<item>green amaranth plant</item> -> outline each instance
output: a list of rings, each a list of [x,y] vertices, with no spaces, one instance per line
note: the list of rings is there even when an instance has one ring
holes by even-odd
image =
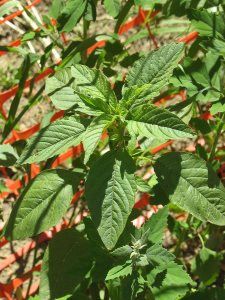
[[[6,238],[10,240],[27,238],[38,234],[57,224],[66,213],[72,197],[77,190],[81,180],[85,180],[85,196],[91,216],[84,219],[83,227],[66,229],[57,234],[49,244],[44,256],[41,276],[40,299],[68,299],[70,294],[77,299],[87,299],[85,294],[97,299],[98,289],[104,294],[104,299],[163,299],[174,300],[184,296],[194,283],[182,266],[175,261],[175,256],[162,247],[163,231],[167,223],[168,209],[167,204],[138,230],[130,223],[136,216],[133,208],[137,191],[152,189],[137,174],[143,154],[143,150],[135,148],[138,140],[145,138],[156,145],[172,139],[194,138],[195,134],[178,116],[167,109],[154,106],[151,100],[159,95],[162,89],[167,83],[182,56],[185,45],[173,43],[162,47],[138,60],[130,70],[122,89],[122,99],[117,98],[108,80],[99,70],[78,64],[59,70],[46,82],[46,90],[56,108],[67,110],[64,117],[41,129],[28,143],[17,162],[18,166],[37,162],[48,161],[42,172],[27,185],[13,208],[4,232]],[[192,153],[175,152],[145,158],[147,162],[153,164],[158,183],[153,186],[153,190],[202,221],[218,225],[225,225],[225,189],[210,164]],[[61,169],[47,169],[52,159],[72,146],[82,143],[84,148],[84,168],[67,170]],[[108,134],[108,142],[100,156],[95,151],[105,130]]]

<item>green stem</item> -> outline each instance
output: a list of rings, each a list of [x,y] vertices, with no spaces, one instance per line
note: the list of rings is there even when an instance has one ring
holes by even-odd
[[[214,158],[217,146],[218,141],[222,131],[225,119],[225,113],[223,113],[222,117],[217,127],[216,133],[212,147],[211,152],[209,158],[209,162],[211,162]]]
[[[91,23],[83,18],[83,38],[84,42],[86,40],[88,36],[88,33],[89,23]],[[87,49],[83,50],[82,55],[82,59],[83,63],[86,63],[87,59],[87,50],[85,50]]]
[[[38,246],[38,235],[35,239],[36,245],[35,244],[34,254],[32,266],[32,268],[34,268],[36,263],[37,258]],[[33,276],[32,275],[29,281],[26,295],[25,299],[28,299],[29,298],[29,294],[30,290],[33,280]]]

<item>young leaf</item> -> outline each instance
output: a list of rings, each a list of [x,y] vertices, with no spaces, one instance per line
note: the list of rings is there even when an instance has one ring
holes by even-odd
[[[144,104],[148,102],[160,94],[160,90],[158,89],[157,85],[147,84],[145,84],[140,87],[136,87],[136,86],[125,89],[125,90],[121,103],[124,107],[130,110],[136,106],[139,106],[140,104]]]
[[[217,225],[225,225],[225,189],[211,166],[203,160],[194,155],[187,153],[168,153],[161,156],[156,162],[154,167],[160,186],[171,201],[180,207],[193,215],[203,221],[207,221]]]
[[[91,269],[92,263],[91,248],[89,242],[76,229],[73,228],[67,229],[60,232],[51,240],[47,249],[45,252],[41,274],[40,294],[41,298],[46,300],[55,299],[73,293],[75,287],[81,283],[87,273]]]
[[[105,280],[108,281],[106,280],[110,280],[120,277],[124,277],[130,275],[131,275],[132,271],[132,266],[130,262],[128,263],[123,264],[125,265],[119,265],[115,267],[114,267],[109,271]]]
[[[104,5],[108,14],[115,18],[116,17],[118,16],[120,9],[121,4],[121,0],[104,0]]]
[[[117,100],[114,92],[111,88],[110,84],[106,77],[100,71],[96,69],[90,69],[89,67],[82,65],[77,64],[77,65],[71,67],[71,73],[74,78],[75,78],[76,88],[76,92],[77,92],[91,98],[98,98],[102,100],[107,103],[111,104],[112,106],[116,106]]]
[[[81,101],[79,96],[75,94],[73,87],[74,83],[74,79],[71,74],[71,69],[69,68],[65,68],[61,70],[59,70],[51,77],[46,80],[46,84],[45,91],[49,96],[53,103],[56,108],[64,110],[70,109],[72,107],[76,104],[77,104]]]
[[[11,166],[15,164],[18,158],[18,156],[17,154],[11,145],[7,144],[3,145],[0,145],[0,166],[7,166],[5,167]]]
[[[167,264],[175,259],[175,256],[169,252],[159,244],[155,244],[149,248],[146,253],[147,258],[149,262],[150,263],[155,265],[165,266],[166,269]]]
[[[170,112],[165,109],[161,108],[152,105],[144,106],[135,107],[135,108],[131,110],[127,116],[128,123],[127,127],[130,133],[150,138],[155,137],[159,139],[171,139],[190,138],[194,136],[193,131],[181,120],[174,114]]]
[[[167,224],[168,212],[168,208],[166,205],[164,208],[160,209],[159,210],[157,213],[153,214],[149,220],[143,225],[142,230],[144,232],[148,231],[149,229],[148,236],[148,240],[153,244],[155,244],[162,243],[163,235],[164,230]]]
[[[162,47],[155,51],[151,52],[146,56],[137,61],[129,72],[127,79],[127,87],[137,86],[141,86],[145,84],[151,84],[157,86],[158,89],[161,89],[166,83],[167,85],[168,80],[172,74],[173,70],[177,65],[181,57],[184,47],[182,43],[176,44],[177,43],[172,43]]]
[[[193,282],[189,275],[183,270],[182,266],[177,264],[174,262],[170,262],[165,266],[159,266],[151,271],[147,276],[148,281],[151,286],[151,290],[156,300],[172,300],[179,299],[186,294],[189,289],[189,285],[193,285]]]
[[[44,171],[38,175],[27,185],[14,206],[5,229],[5,237],[10,240],[15,239],[24,239],[38,234],[57,224],[64,215],[80,182],[80,175],[67,170],[54,169],[56,170],[48,170]]]
[[[133,250],[129,245],[125,245],[121,247],[116,249],[110,253],[112,254],[112,255],[119,258],[120,259],[129,259],[130,256]]]
[[[83,143],[85,154],[84,163],[86,164],[90,157],[90,156],[93,152],[98,144],[105,129],[109,126],[112,121],[112,116],[100,115],[99,117],[95,118],[87,128],[84,134],[83,139]]]
[[[70,147],[78,145],[82,139],[82,135],[85,130],[84,126],[73,116],[70,116],[56,121],[43,128],[34,136],[30,139],[22,154],[17,162],[19,164],[38,162],[45,160],[52,157],[65,151]]]
[[[123,152],[110,151],[105,154],[94,164],[89,173],[86,184],[86,196],[88,201],[88,205],[91,212],[92,219],[96,226],[103,242],[108,249],[112,249],[115,245],[125,226],[126,222],[134,204],[136,188],[134,173],[135,169],[134,163],[131,158],[127,153]]]

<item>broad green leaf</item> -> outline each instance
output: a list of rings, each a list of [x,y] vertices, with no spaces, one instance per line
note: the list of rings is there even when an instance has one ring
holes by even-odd
[[[131,262],[130,263],[126,263],[123,265],[119,265],[115,267],[114,267],[109,271],[105,280],[108,281],[106,280],[111,280],[116,278],[123,277],[130,275],[131,275],[132,271],[132,267]]]
[[[57,19],[60,14],[63,7],[63,0],[53,0],[51,5],[49,9],[49,14],[52,18]]]
[[[78,145],[82,139],[82,135],[85,130],[84,126],[73,116],[69,117],[65,117],[54,122],[43,128],[35,135],[30,139],[22,154],[17,162],[19,164],[38,162],[42,161],[64,152],[70,147]]]
[[[190,138],[194,136],[193,131],[181,120],[174,114],[170,112],[165,109],[161,108],[151,105],[146,105],[144,106],[137,107],[130,111],[127,117],[128,123],[127,127],[130,133],[132,133],[138,136],[142,136],[150,138],[154,137],[160,139],[171,139]]]
[[[156,244],[147,249],[146,255],[149,262],[150,263],[157,266],[157,265],[164,266],[165,266],[166,269],[167,264],[175,259],[175,256],[169,252],[159,244]]]
[[[87,0],[68,0],[65,2],[65,6],[63,9],[57,20],[59,22],[58,23],[57,27],[60,32],[68,32],[72,31],[73,28],[78,22],[85,11],[87,3]]]
[[[0,9],[0,17],[2,17],[7,14],[14,8],[19,4],[21,3],[18,1],[10,0],[12,1],[7,2],[3,4],[1,4]]]
[[[225,189],[220,180],[211,166],[203,160],[194,155],[187,153],[168,153],[161,156],[155,163],[154,167],[158,180],[160,186],[171,201],[184,210],[192,214],[196,217],[203,221],[207,221],[217,225],[225,225]]]
[[[177,66],[178,62],[181,58],[184,47],[182,43],[176,44],[177,43],[172,43],[162,47],[155,51],[150,52],[147,56],[143,57],[135,63],[129,72],[127,79],[127,87],[137,86],[141,86],[145,84],[150,84],[154,85],[160,90],[166,83],[167,85],[168,80],[172,74],[174,68]]]
[[[92,260],[90,243],[76,229],[72,228],[71,229],[67,229],[60,232],[51,240],[47,249],[44,255],[43,264],[41,272],[41,276],[40,293],[41,299],[49,300],[58,298],[67,295],[72,294],[76,286],[81,283],[87,273],[91,268],[92,264]]]
[[[91,98],[98,98],[104,101],[105,102],[110,104],[115,107],[117,100],[114,92],[111,88],[110,84],[108,80],[99,70],[95,69],[90,69],[89,67],[82,65],[77,64],[71,67],[71,73],[74,78],[75,78],[76,88],[76,92],[77,92]]]
[[[221,112],[225,112],[225,100],[223,100],[225,99],[221,100],[217,102],[213,103],[210,109],[210,113],[213,115],[218,113]]]
[[[64,69],[57,71],[52,77],[48,78],[47,77],[45,91],[50,97],[55,107],[59,109],[65,110],[69,109],[80,102],[81,101],[79,96],[75,94],[73,87],[74,83],[74,79],[71,74],[71,69],[69,68],[64,68]]]
[[[162,243],[164,230],[167,224],[168,212],[168,207],[166,206],[163,208],[158,210],[158,212],[152,215],[150,219],[143,225],[142,230],[143,232],[147,232],[148,230],[148,240],[153,244],[155,244]]]
[[[32,40],[35,38],[36,34],[36,32],[33,31],[25,33],[21,39],[22,44],[23,43],[27,41]]]
[[[125,245],[121,247],[116,249],[110,253],[112,254],[112,255],[119,258],[120,259],[129,259],[130,256],[133,251],[133,250],[129,245]]]
[[[151,271],[147,276],[148,281],[151,286],[151,290],[156,300],[175,300],[179,299],[186,294],[189,289],[189,286],[193,284],[193,282],[189,275],[183,270],[182,266],[177,264],[174,262],[170,262],[165,266],[159,266]]]
[[[42,172],[29,182],[19,198],[16,202],[8,221],[5,231],[5,237],[8,239],[24,239],[38,234],[57,224],[66,212],[74,194],[76,191],[80,181],[80,175],[72,172],[69,170],[56,169],[54,170],[47,170]]]
[[[120,11],[121,1],[122,0],[104,0],[104,5],[108,14],[115,18],[116,17],[117,17]]]
[[[93,120],[86,130],[83,137],[83,143],[85,155],[84,162],[86,164],[90,157],[90,156],[93,152],[97,146],[105,129],[109,126],[112,121],[112,116],[101,115],[98,117],[93,119]]]
[[[89,173],[86,184],[86,195],[93,222],[94,222],[98,230],[100,236],[103,242],[108,249],[112,249],[115,245],[119,237],[123,231],[134,204],[136,188],[134,173],[135,169],[134,163],[131,158],[127,153],[123,152],[110,151],[103,155],[92,167]]]
[[[7,166],[5,167],[11,166],[15,164],[18,158],[18,156],[14,149],[11,145],[7,144],[3,145],[0,145],[0,166]]]

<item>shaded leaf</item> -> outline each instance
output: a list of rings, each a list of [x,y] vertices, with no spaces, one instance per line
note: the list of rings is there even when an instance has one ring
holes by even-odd
[[[207,221],[217,225],[225,225],[225,189],[210,164],[207,163],[203,160],[194,155],[187,153],[168,153],[161,156],[156,162],[154,167],[158,180],[160,186],[171,201],[187,212],[191,213],[196,217],[203,221]]]
[[[190,14],[188,15],[190,16],[192,20],[192,24],[195,30],[197,30],[201,36],[206,36],[215,38],[224,39],[225,31],[224,25],[225,21],[225,18],[223,13],[212,13],[205,9],[201,10],[191,10]]]
[[[123,265],[119,265],[112,268],[108,273],[105,280],[110,280],[120,277],[124,277],[130,275],[131,275],[132,271],[132,267],[131,263],[126,263]]]
[[[158,212],[152,215],[150,219],[143,225],[142,230],[143,232],[147,232],[148,230],[148,240],[153,244],[162,243],[163,236],[164,230],[167,224],[168,212],[168,206],[166,206],[163,208],[158,210]]]
[[[173,300],[178,299],[186,294],[189,289],[189,286],[193,284],[193,282],[189,275],[185,272],[182,266],[177,264],[174,262],[170,262],[165,266],[159,266],[151,271],[147,276],[148,281],[151,286],[151,290],[156,300]]]
[[[158,244],[154,244],[154,245],[147,249],[146,255],[148,260],[151,264],[156,264],[156,266],[158,265],[165,266],[166,269],[167,264],[175,259],[175,256],[160,245]]]
[[[85,9],[87,4],[87,0],[67,0],[63,9],[62,10],[61,14],[59,15],[58,20],[57,27],[60,32],[68,32],[72,31],[73,27],[77,24],[80,19],[85,11]]]
[[[204,247],[195,258],[192,265],[192,270],[193,274],[198,276],[201,281],[206,286],[208,286],[214,283],[219,275],[220,269],[220,261],[222,257],[220,257],[219,253],[205,247]]]
[[[91,269],[92,263],[91,249],[89,242],[76,229],[73,228],[67,229],[60,232],[51,240],[47,249],[45,252],[41,274],[41,280],[40,293],[41,299],[47,299],[45,300],[55,299],[73,293],[75,287],[81,283],[87,273]]]
[[[11,145],[7,144],[3,145],[0,145],[0,166],[4,166],[6,167],[11,166],[15,164],[18,158],[18,156],[14,149]]]

